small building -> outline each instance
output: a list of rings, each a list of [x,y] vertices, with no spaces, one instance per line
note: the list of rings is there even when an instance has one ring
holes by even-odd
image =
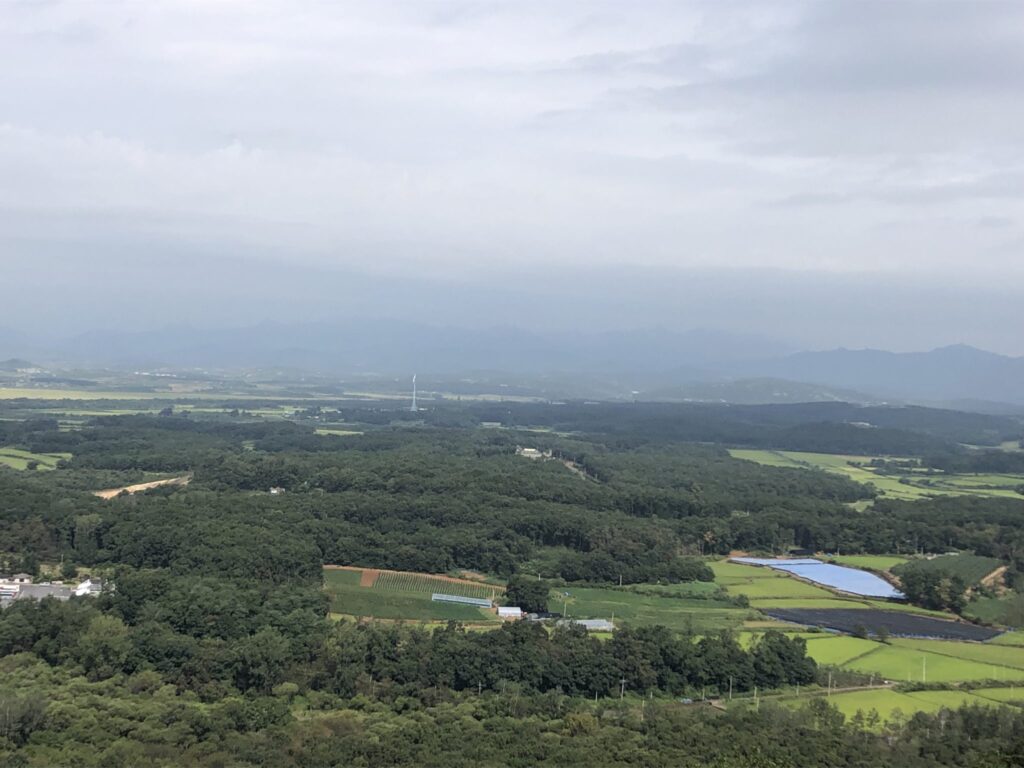
[[[101,579],[93,577],[88,577],[74,588],[74,596],[89,596],[99,594],[103,588],[103,583]]]
[[[517,455],[527,458],[536,460],[543,459],[547,459],[552,457],[552,453],[550,450],[542,451],[536,448],[517,446],[516,451]]]
[[[26,573],[17,573],[10,577],[9,581],[16,584],[31,584],[33,580],[31,575]]]
[[[581,626],[589,632],[613,632],[615,629],[614,623],[609,620],[605,619],[565,619],[556,623],[560,625],[570,625]]]
[[[499,606],[497,609],[497,616],[503,620],[518,620],[522,619],[524,615],[523,611],[520,607],[508,606]]]
[[[286,488],[276,486],[269,489],[269,493],[272,495],[278,495],[286,493]]]

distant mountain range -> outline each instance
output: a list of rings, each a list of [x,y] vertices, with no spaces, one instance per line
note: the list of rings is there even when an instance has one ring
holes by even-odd
[[[680,333],[659,329],[610,332],[558,331],[541,334],[508,327],[471,329],[408,324],[384,319],[341,323],[267,324],[231,329],[168,328],[154,332],[94,331],[56,342],[30,342],[18,335],[0,333],[0,357],[17,357],[53,367],[109,367],[123,369],[202,369],[212,371],[284,369],[329,377],[404,378],[414,372],[440,380],[470,375],[481,382],[515,381],[518,387],[539,387],[547,396],[716,401],[742,403],[836,401],[865,403],[906,402],[947,405],[998,412],[1024,409],[1024,358],[1007,357],[960,344],[926,352],[898,353],[876,350],[800,351],[770,338],[703,329]]]

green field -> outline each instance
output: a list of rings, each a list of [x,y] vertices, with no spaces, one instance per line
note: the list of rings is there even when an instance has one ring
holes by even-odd
[[[1015,489],[1024,484],[1024,475],[1006,474],[928,474],[922,471],[908,470],[898,475],[880,475],[868,464],[873,458],[899,459],[902,457],[878,457],[790,451],[730,449],[730,454],[735,458],[748,460],[768,466],[811,469],[817,469],[844,475],[857,482],[874,485],[877,490],[887,497],[912,500],[934,495],[975,495],[1001,497],[1024,498]]]
[[[894,646],[916,649],[982,663],[1024,670],[1024,648],[1008,645],[1002,645],[959,642],[904,638],[897,638],[890,641]]]
[[[836,607],[848,607],[831,591],[798,579],[790,575],[769,569],[725,561],[717,561],[709,564],[715,575],[715,582],[723,587],[731,595],[745,595],[750,601],[750,605],[755,608],[806,607],[832,607],[833,602],[842,603]]]
[[[853,717],[858,711],[867,716],[872,710],[878,713],[881,722],[892,719],[898,710],[905,718],[916,712],[934,713],[943,708],[954,709],[964,705],[986,705],[997,706],[1002,702],[993,696],[985,696],[973,691],[946,690],[901,692],[884,689],[839,693],[829,697],[828,702],[848,717]],[[1011,689],[984,689],[988,691],[1008,691]]]
[[[998,636],[987,643],[989,645],[1000,645],[1019,646],[1024,647],[1024,632],[1009,631]]]
[[[359,617],[370,617],[393,620],[427,621],[454,620],[470,623],[498,621],[493,612],[471,606],[435,602],[430,599],[433,589],[426,591],[407,591],[360,586],[360,573],[356,571],[324,569],[325,588],[330,598],[330,611],[335,614]]]
[[[823,634],[807,640],[808,655],[821,665],[834,666],[840,666],[875,650],[879,647],[879,643],[870,640],[854,637]]]
[[[825,558],[830,561],[834,561],[838,564],[862,569],[878,571],[887,571],[907,561],[907,558],[896,555],[836,555]]]
[[[785,599],[806,598],[815,598],[822,599],[833,598],[835,594],[823,588],[787,575],[783,575],[778,578],[762,579],[757,579],[748,584],[734,584],[728,587],[728,591],[732,594],[742,594],[747,596],[751,601],[768,598]]]
[[[911,569],[927,572],[934,571],[947,572],[960,577],[969,586],[975,585],[1003,564],[999,559],[968,554],[942,555],[929,559],[918,559],[912,560],[894,569],[894,574],[899,575]]]
[[[50,470],[55,469],[59,461],[72,458],[70,453],[54,453],[50,454],[36,453],[9,447],[0,447],[0,465],[7,466],[19,470],[27,470],[30,462],[38,462],[37,470]]]
[[[1024,680],[1024,670],[952,656],[947,653],[955,653],[972,644],[937,641],[946,646],[943,654],[900,645],[882,646],[843,665],[847,668],[869,674],[877,674],[885,679],[898,682],[921,682],[946,683],[988,680]],[[983,649],[989,646],[976,646]]]
[[[916,613],[946,617],[943,613],[927,610],[907,603],[885,601],[840,594],[802,580],[792,575],[767,568],[723,561],[710,563],[717,582],[731,595],[743,595],[747,597],[752,608],[761,609],[800,608],[836,608],[843,609],[867,607]],[[878,562],[890,562],[899,558],[889,556],[879,556]],[[873,556],[865,556],[873,561]]]
[[[738,627],[752,612],[714,599],[691,599],[639,594],[627,588],[586,588],[566,587],[552,593],[548,608],[559,613],[564,608],[567,616],[575,618],[601,618],[643,625],[661,624],[673,629],[682,630],[692,629],[698,633]]]

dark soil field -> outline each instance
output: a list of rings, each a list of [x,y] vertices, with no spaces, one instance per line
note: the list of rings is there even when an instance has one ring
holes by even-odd
[[[763,611],[774,619],[810,626],[816,626],[851,634],[861,627],[866,628],[869,633],[876,634],[878,629],[884,627],[891,636],[975,641],[984,642],[1003,633],[999,630],[958,622],[910,614],[905,612],[869,609],[770,609]]]

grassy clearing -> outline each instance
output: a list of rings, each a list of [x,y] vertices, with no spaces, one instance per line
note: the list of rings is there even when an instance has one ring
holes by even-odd
[[[751,461],[767,466],[798,468],[802,465],[789,458],[779,451],[763,450],[735,449],[729,449],[729,453],[735,458]]]
[[[877,674],[885,679],[900,682],[966,682],[978,680],[1024,680],[1024,670],[964,659],[903,646],[883,646],[843,665],[847,668],[870,674]]]
[[[862,569],[878,571],[888,571],[901,564],[907,562],[907,558],[896,555],[837,555],[826,558],[838,564]]]
[[[679,598],[712,596],[717,593],[721,587],[715,582],[684,582],[679,584],[659,585],[654,584],[630,585],[622,589],[640,594]]]
[[[36,469],[44,471],[54,469],[61,460],[72,458],[70,453],[35,453],[11,447],[0,447],[0,464],[18,470],[26,470],[33,461],[37,464]]]
[[[315,434],[325,436],[356,436],[365,434],[361,431],[351,430],[336,428],[316,428]]]

